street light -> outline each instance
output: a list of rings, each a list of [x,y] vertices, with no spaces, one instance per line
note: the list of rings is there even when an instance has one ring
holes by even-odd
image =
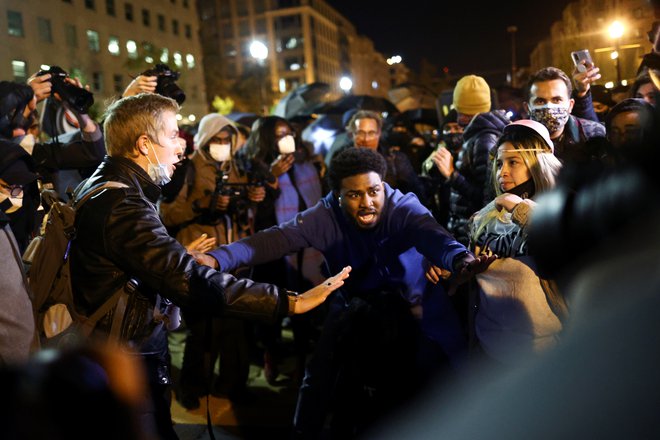
[[[609,34],[612,39],[614,39],[615,45],[615,51],[612,52],[611,57],[615,61],[616,65],[616,83],[618,86],[621,82],[620,59],[620,41],[622,36],[624,32],[624,27],[622,23],[618,21],[614,21],[609,27]]]
[[[265,115],[267,112],[265,105],[265,90],[263,70],[264,68],[264,63],[268,56],[268,47],[261,41],[256,40],[251,43],[249,47],[250,55],[257,61],[258,67],[258,75],[260,86],[260,100],[261,114]]]
[[[339,82],[340,89],[341,88],[344,92],[344,93],[348,94],[352,88],[353,84],[351,78],[347,76],[342,76]]]

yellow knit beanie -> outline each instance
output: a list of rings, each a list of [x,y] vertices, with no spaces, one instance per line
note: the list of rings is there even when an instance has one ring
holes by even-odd
[[[481,77],[474,75],[468,75],[461,78],[457,83],[453,92],[453,104],[458,113],[469,115],[475,115],[479,113],[488,112],[491,107],[491,100],[490,89],[486,81]]]

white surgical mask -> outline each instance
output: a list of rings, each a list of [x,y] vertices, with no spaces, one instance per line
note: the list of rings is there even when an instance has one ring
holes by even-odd
[[[214,143],[210,143],[209,146],[209,154],[215,161],[222,162],[226,161],[230,159],[231,151],[231,145],[227,143],[226,144]]]
[[[153,182],[160,186],[162,186],[170,182],[171,178],[169,171],[166,165],[162,165],[159,161],[158,157],[155,152],[152,142],[150,140],[150,146],[156,157],[157,164],[153,164],[147,154],[147,158],[149,162],[147,173]]]
[[[295,152],[295,138],[291,135],[286,135],[278,141],[278,146],[280,154],[290,154]]]

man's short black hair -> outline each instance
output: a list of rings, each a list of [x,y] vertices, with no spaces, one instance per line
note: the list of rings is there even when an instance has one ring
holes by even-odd
[[[328,177],[331,190],[335,191],[339,191],[341,187],[341,183],[344,178],[366,173],[373,172],[377,173],[383,180],[386,176],[387,166],[386,162],[382,155],[376,151],[368,148],[356,147],[350,147],[332,158],[328,171]]]
[[[537,71],[529,78],[525,92],[525,100],[528,102],[531,96],[530,90],[534,83],[550,81],[559,79],[563,81],[566,85],[569,99],[571,98],[572,92],[572,85],[571,80],[564,71],[558,68],[550,66],[541,69]]]

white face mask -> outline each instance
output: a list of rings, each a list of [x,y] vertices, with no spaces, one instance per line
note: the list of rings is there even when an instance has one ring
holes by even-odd
[[[169,171],[167,166],[160,164],[158,157],[155,152],[152,142],[150,140],[150,146],[156,158],[157,164],[153,164],[147,154],[147,158],[149,162],[148,169],[147,171],[149,175],[153,182],[160,186],[162,186],[170,182],[171,178]]]
[[[215,161],[222,162],[226,161],[230,159],[231,151],[231,144],[210,143],[209,146],[209,154]]]
[[[34,135],[30,133],[27,133],[20,142],[20,146],[23,147],[31,156],[35,143],[36,143],[36,139]]]
[[[279,152],[282,154],[290,154],[295,152],[295,138],[291,135],[287,135],[279,140],[278,143]]]

